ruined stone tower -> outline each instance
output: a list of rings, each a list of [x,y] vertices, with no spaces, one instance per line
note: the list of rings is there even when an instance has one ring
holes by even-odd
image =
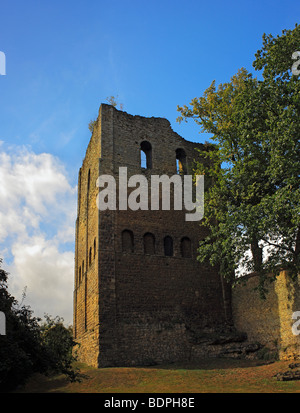
[[[94,366],[120,366],[141,365],[174,361],[188,358],[198,342],[196,338],[204,331],[212,331],[216,326],[224,324],[227,316],[226,293],[217,270],[199,263],[196,258],[198,241],[206,235],[197,222],[185,221],[185,210],[136,210],[111,210],[101,211],[97,208],[96,199],[99,192],[96,182],[99,176],[104,174],[113,175],[118,183],[119,167],[127,167],[129,177],[135,174],[143,174],[149,179],[151,175],[171,175],[189,172],[195,159],[201,160],[201,151],[207,150],[207,146],[186,141],[174,132],[166,119],[133,116],[102,103],[100,113],[79,172],[78,187],[78,215],[76,223],[75,281],[74,296],[74,333],[76,341],[80,343],[79,354],[80,360]]]

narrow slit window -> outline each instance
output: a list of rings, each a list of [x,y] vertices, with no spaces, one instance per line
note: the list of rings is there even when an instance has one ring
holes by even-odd
[[[88,174],[87,189],[87,193],[89,196],[90,186],[90,170],[89,168]]]
[[[89,265],[91,265],[92,261],[92,247],[90,247],[89,252]]]

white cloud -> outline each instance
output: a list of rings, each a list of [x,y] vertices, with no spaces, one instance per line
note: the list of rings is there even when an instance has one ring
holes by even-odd
[[[12,275],[9,286],[19,298],[22,296],[22,292],[26,286],[26,298],[24,304],[28,304],[34,310],[34,314],[43,317],[44,313],[63,316],[65,320],[68,324],[72,323],[73,272],[74,255],[72,251],[60,252],[58,248],[52,240],[46,240],[41,236],[34,236],[25,243],[19,241],[13,244],[12,249],[14,260],[11,270]]]
[[[27,286],[25,304],[30,306],[36,316],[41,316],[45,313],[62,316],[67,323],[72,323],[72,305],[74,252],[71,246],[66,247],[67,243],[74,243],[74,232],[76,213],[76,188],[72,187],[68,181],[65,171],[60,161],[49,153],[36,154],[27,148],[21,147],[6,148],[2,143],[0,151],[0,257],[4,257],[4,268],[10,272],[9,283],[10,292],[20,301],[23,289]]]

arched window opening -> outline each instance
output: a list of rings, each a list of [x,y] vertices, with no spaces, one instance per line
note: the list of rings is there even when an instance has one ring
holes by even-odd
[[[82,279],[84,276],[84,259],[82,262]]]
[[[122,233],[122,252],[125,253],[133,253],[134,249],[134,239],[133,232],[129,230],[124,230]]]
[[[78,284],[82,283],[81,282],[81,267],[79,267],[78,280]]]
[[[94,260],[96,256],[96,237],[94,240]]]
[[[170,236],[166,236],[164,239],[164,252],[165,256],[173,256],[173,240]]]
[[[187,172],[186,154],[184,150],[180,148],[179,148],[177,149],[176,150],[176,169],[178,174],[186,174]]]
[[[190,258],[192,257],[191,240],[187,237],[183,237],[181,241],[181,256],[185,258]]]
[[[144,252],[145,254],[154,255],[155,253],[155,239],[154,235],[150,233],[146,233],[143,238],[144,244]]]
[[[141,167],[145,169],[151,169],[152,167],[152,148],[151,144],[147,141],[143,141],[140,146],[141,160]]]

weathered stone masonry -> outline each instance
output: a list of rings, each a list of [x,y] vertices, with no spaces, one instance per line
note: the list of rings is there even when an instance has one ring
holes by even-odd
[[[74,296],[74,332],[76,341],[80,342],[79,356],[82,361],[94,366],[111,366],[140,365],[187,359],[200,344],[195,339],[204,331],[212,331],[226,324],[226,319],[231,318],[228,303],[228,289],[222,282],[216,269],[202,265],[196,259],[198,241],[205,236],[205,230],[201,229],[198,222],[185,221],[185,211],[130,211],[99,211],[96,204],[96,198],[99,190],[96,186],[96,179],[103,174],[111,174],[118,180],[119,167],[128,167],[128,176],[143,173],[148,178],[152,175],[177,174],[177,163],[182,173],[188,173],[195,159],[201,160],[201,151],[208,150],[207,146],[186,141],[174,132],[166,119],[132,116],[109,105],[101,105],[98,120],[89,143],[79,175],[78,186],[78,215],[76,223],[75,283]],[[147,158],[147,165],[141,166],[141,153]]]
[[[189,173],[194,159],[202,161],[201,152],[210,149],[205,145],[188,142],[175,133],[166,119],[131,116],[108,105],[101,105],[98,120],[88,146],[78,179],[78,214],[76,222],[75,281],[74,296],[74,333],[76,341],[80,343],[79,352],[80,360],[96,367],[143,365],[211,356],[252,357],[262,346],[277,353],[282,360],[300,358],[300,335],[292,334],[293,312],[300,311],[300,296],[299,279],[292,283],[284,271],[272,285],[266,300],[262,302],[256,290],[257,277],[253,275],[248,276],[246,285],[232,289],[220,279],[217,269],[201,265],[196,259],[198,242],[206,235],[197,222],[186,222],[185,211],[99,211],[95,202],[99,189],[96,185],[97,178],[103,174],[113,175],[118,180],[119,167],[128,167],[128,178],[135,174],[143,174],[149,179],[151,175],[177,174],[177,163],[181,173]],[[141,154],[146,158],[141,165]]]
[[[272,352],[277,353],[280,359],[285,360],[289,360],[300,359],[300,334],[293,334],[292,327],[296,320],[292,318],[293,313],[300,312],[300,276],[293,281],[286,271],[282,271],[275,281],[266,284],[268,291],[266,299],[262,300],[256,290],[259,280],[257,274],[250,274],[244,277],[242,283],[233,289],[232,300],[232,306],[233,320],[236,328],[246,333],[249,341],[262,343],[261,344]]]

